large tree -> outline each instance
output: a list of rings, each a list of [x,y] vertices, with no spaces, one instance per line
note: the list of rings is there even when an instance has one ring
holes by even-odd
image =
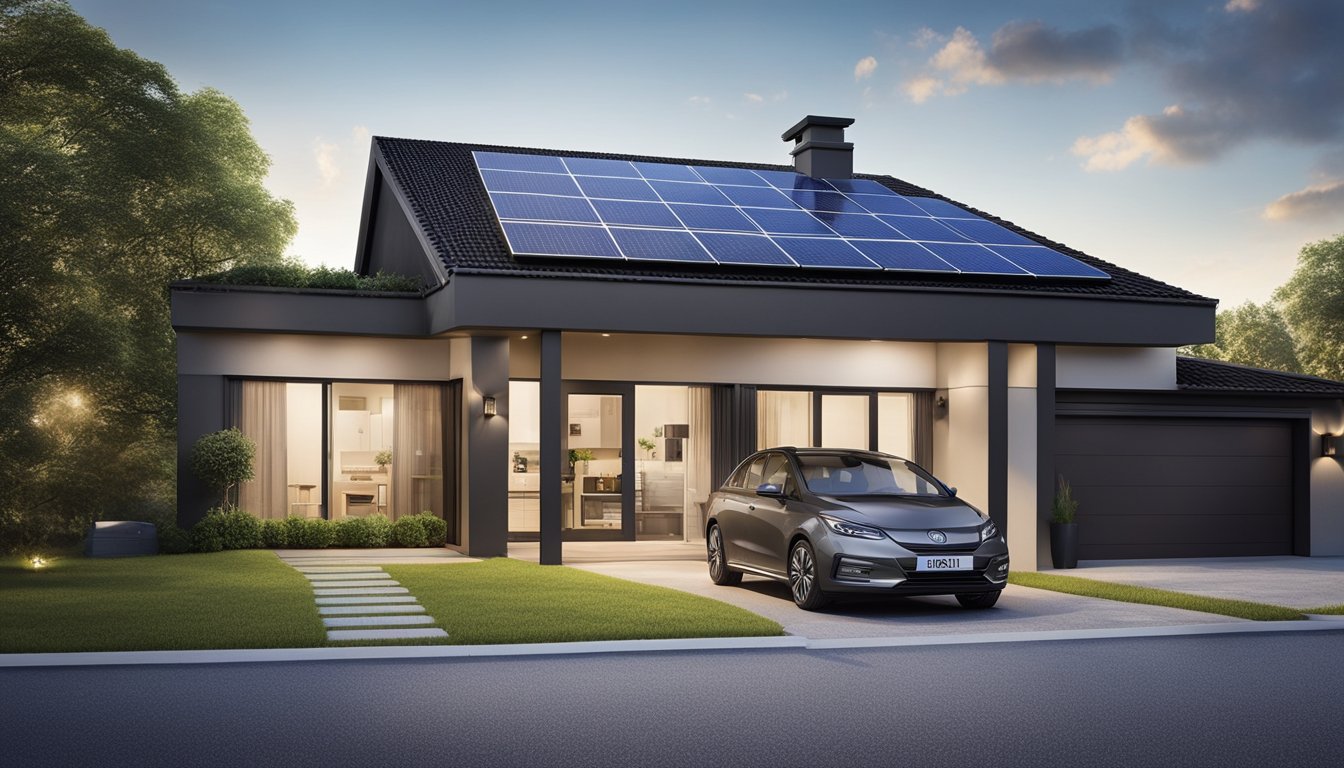
[[[272,197],[262,185],[270,162],[253,138],[239,105],[214,89],[183,94],[163,67],[117,47],[103,30],[90,26],[65,3],[54,0],[0,0],[0,278],[5,286],[0,303],[0,542],[14,548],[30,537],[73,532],[101,515],[149,515],[148,505],[171,503],[175,461],[175,360],[167,283],[240,264],[277,262],[296,229],[291,203]]]
[[[1331,239],[1309,244],[1300,251],[1297,268],[1289,281],[1277,290],[1274,297],[1292,332],[1304,373],[1344,381],[1344,234]]]
[[[1270,304],[1260,305],[1248,301],[1240,306],[1216,314],[1215,342],[1183,348],[1182,353],[1257,367],[1296,373],[1300,368],[1293,341],[1283,316]]]

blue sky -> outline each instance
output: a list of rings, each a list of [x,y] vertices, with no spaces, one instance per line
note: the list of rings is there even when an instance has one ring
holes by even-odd
[[[1344,44],[1344,4],[1334,0],[1213,0],[1209,2],[689,2],[356,2],[73,0],[73,7],[122,46],[166,65],[184,89],[215,87],[240,102],[274,164],[268,186],[296,204],[300,229],[290,251],[308,262],[351,266],[371,135],[754,162],[790,162],[779,134],[805,114],[852,116],[857,171],[893,175],[987,211],[1106,260],[1234,305],[1266,299],[1290,274],[1302,244],[1344,232]]]

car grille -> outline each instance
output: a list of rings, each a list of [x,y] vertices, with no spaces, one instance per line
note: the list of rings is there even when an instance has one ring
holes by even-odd
[[[954,555],[973,554],[978,548],[979,544],[941,545],[930,543],[913,543],[898,541],[897,543],[902,547],[913,552]]]
[[[917,572],[912,570],[907,573],[908,578],[906,584],[911,586],[947,588],[949,589],[983,587],[988,583],[982,572],[929,573]]]

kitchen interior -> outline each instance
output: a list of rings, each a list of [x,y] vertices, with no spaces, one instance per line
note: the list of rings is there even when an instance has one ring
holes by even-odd
[[[394,385],[387,384],[350,383],[333,383],[331,398],[334,406],[331,441],[333,464],[332,495],[332,519],[367,516],[376,513],[392,517],[392,456],[394,420]]]
[[[687,413],[687,386],[640,386],[636,388],[635,416],[636,466],[634,481],[636,539],[683,541],[686,534],[686,457],[689,432]],[[573,469],[562,476],[562,528],[571,531],[622,531],[622,494],[626,480],[621,473],[623,421],[621,395],[569,394],[565,441]],[[513,540],[535,539],[539,530],[540,513],[539,432],[540,416],[539,383],[516,380],[510,384],[509,532]]]

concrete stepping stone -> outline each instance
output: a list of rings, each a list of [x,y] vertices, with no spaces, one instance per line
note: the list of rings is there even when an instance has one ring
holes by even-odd
[[[348,579],[368,579],[372,580],[385,579],[391,579],[391,575],[379,570],[369,572],[347,573],[306,573],[305,576],[311,581],[337,580]]]
[[[363,615],[424,613],[426,608],[417,604],[393,604],[391,605],[353,605],[319,606],[319,615]]]
[[[346,587],[366,587],[389,586],[400,586],[398,581],[391,580],[342,580],[338,581],[324,581],[312,582],[312,586],[316,589],[321,588]]]
[[[447,637],[448,633],[439,628],[420,628],[377,629],[332,630],[327,633],[328,640],[336,641],[411,639],[421,639]]]
[[[417,602],[415,597],[408,595],[373,596],[367,597],[317,597],[315,601],[319,606],[330,605],[391,604],[404,604],[409,603],[413,604]]]
[[[314,588],[315,596],[375,595],[409,594],[409,590],[405,587],[397,586],[356,587],[325,588],[331,585],[327,584],[322,588]]]
[[[434,624],[434,618],[427,616],[390,615],[392,616],[370,616],[323,618],[324,626],[328,628],[353,627],[408,626]]]
[[[297,569],[302,573],[307,574],[340,573],[355,573],[382,572],[381,568],[377,566],[314,566],[310,567],[301,567]]]

